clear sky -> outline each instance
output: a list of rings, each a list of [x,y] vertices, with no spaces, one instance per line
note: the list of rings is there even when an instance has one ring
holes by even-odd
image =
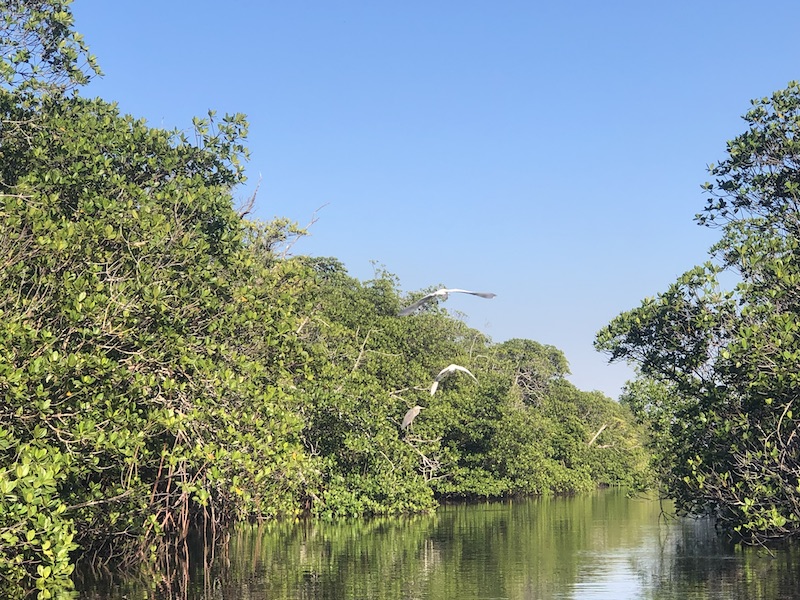
[[[706,165],[724,158],[726,141],[742,132],[750,99],[769,95],[800,76],[800,46],[797,42],[800,4],[795,1],[683,0],[669,1],[369,1],[140,1],[127,3],[75,0],[76,24],[106,73],[83,93],[118,101],[122,110],[164,127],[190,129],[192,117],[209,111],[246,113],[250,122],[248,184],[236,193],[243,202],[261,180],[254,217],[289,217],[304,225],[317,218],[310,235],[293,246],[293,253],[336,257],[360,280],[372,278],[374,261],[398,277],[404,293],[438,285],[498,293],[492,300],[456,294],[443,306],[498,342],[519,336],[563,350],[572,368],[571,381],[582,390],[599,390],[614,398],[634,372],[626,365],[612,365],[592,347],[595,334],[616,315],[661,292],[683,272],[704,261],[719,232],[698,227],[692,218],[705,204],[699,185],[708,179]]]

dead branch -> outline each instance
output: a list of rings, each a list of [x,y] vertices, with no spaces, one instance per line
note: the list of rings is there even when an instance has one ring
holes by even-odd
[[[249,199],[240,210],[238,214],[240,218],[244,218],[245,216],[251,212],[255,204],[256,197],[261,184],[262,179],[259,175],[259,180],[253,193]]]
[[[588,446],[590,446],[595,442],[598,437],[608,425],[608,423],[604,423],[599,429],[588,443]]]

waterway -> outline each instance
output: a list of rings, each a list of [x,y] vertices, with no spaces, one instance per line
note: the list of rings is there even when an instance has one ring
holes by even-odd
[[[434,515],[327,523],[307,521],[236,527],[226,551],[219,550],[185,570],[176,569],[176,576],[161,580],[76,577],[81,598],[96,600],[141,600],[397,599],[562,599],[755,600],[800,599],[800,547],[770,549],[739,547],[720,537],[708,520],[680,519],[669,516],[670,507],[653,498],[630,498],[620,491],[608,490],[578,497],[533,499],[442,506]]]

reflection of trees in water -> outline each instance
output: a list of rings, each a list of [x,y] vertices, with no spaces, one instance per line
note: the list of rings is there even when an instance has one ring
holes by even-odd
[[[282,597],[323,599],[355,597],[368,598],[408,598],[421,597],[427,575],[439,568],[440,557],[436,542],[430,535],[436,521],[436,516],[421,516],[402,519],[394,518],[346,521],[333,523],[303,522],[238,528],[231,539],[230,562],[221,574],[225,584],[223,595],[227,598],[265,598]],[[247,582],[248,590],[241,589],[242,582]]]
[[[137,598],[159,600],[224,600],[229,597],[224,595],[223,584],[219,576],[218,567],[227,563],[227,546],[220,544],[216,547],[207,543],[200,535],[189,539],[188,554],[180,552],[165,557],[160,569],[152,570],[146,565],[130,570],[120,571],[105,567],[93,568],[85,563],[72,575],[76,585],[75,599],[83,600],[127,600]]]
[[[410,598],[498,596],[516,598],[551,596],[572,586],[586,551],[607,552],[619,547],[633,547],[641,543],[642,531],[636,524],[658,518],[658,504],[630,500],[617,492],[586,496],[443,506],[434,516],[409,519],[384,519],[338,523],[304,523],[238,530],[231,542],[232,563],[224,579],[233,582],[250,579],[250,594],[256,588],[259,597],[335,598],[339,597]],[[241,594],[241,590],[230,589],[225,597]]]
[[[302,521],[237,527],[232,533],[227,551],[216,555],[213,568],[202,568],[213,557],[203,556],[201,543],[191,571],[177,563],[173,573],[161,579],[123,580],[114,587],[96,587],[80,597],[98,600],[147,597],[168,600],[198,600],[287,598],[308,599],[359,598],[391,599],[504,597],[508,598],[605,597],[660,599],[730,599],[789,598],[800,586],[800,554],[797,549],[777,552],[775,558],[754,548],[737,549],[720,539],[709,522],[663,518],[658,502],[626,498],[622,493],[611,492],[585,496],[445,506],[430,516],[344,521],[332,523]]]
[[[676,599],[680,598],[734,600],[770,600],[795,598],[800,588],[800,547],[787,545],[770,551],[762,548],[739,546],[718,533],[710,519],[673,518],[665,517],[660,524],[660,544],[650,552],[644,551],[634,555],[633,565],[648,592],[645,598],[660,599]]]

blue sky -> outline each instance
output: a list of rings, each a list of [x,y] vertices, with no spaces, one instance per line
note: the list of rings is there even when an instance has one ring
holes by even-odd
[[[725,142],[741,132],[750,99],[769,95],[798,77],[800,2],[711,1],[435,2],[246,2],[174,1],[122,3],[75,0],[76,24],[106,74],[82,93],[120,102],[121,109],[165,128],[190,129],[192,116],[203,116],[210,110],[245,113],[250,120],[248,184],[236,193],[244,201],[261,180],[254,216],[261,218],[289,217],[304,225],[317,218],[308,236],[293,246],[293,253],[338,257],[359,280],[372,278],[374,261],[396,275],[406,293],[436,285],[496,292],[492,301],[456,294],[444,306],[498,342],[519,336],[555,346],[564,352],[572,370],[571,381],[582,390],[599,390],[614,398],[634,372],[626,365],[612,365],[591,347],[595,334],[615,316],[663,290],[683,272],[704,261],[719,232],[698,227],[692,219],[705,203],[699,185],[708,179],[706,165],[724,158]]]

